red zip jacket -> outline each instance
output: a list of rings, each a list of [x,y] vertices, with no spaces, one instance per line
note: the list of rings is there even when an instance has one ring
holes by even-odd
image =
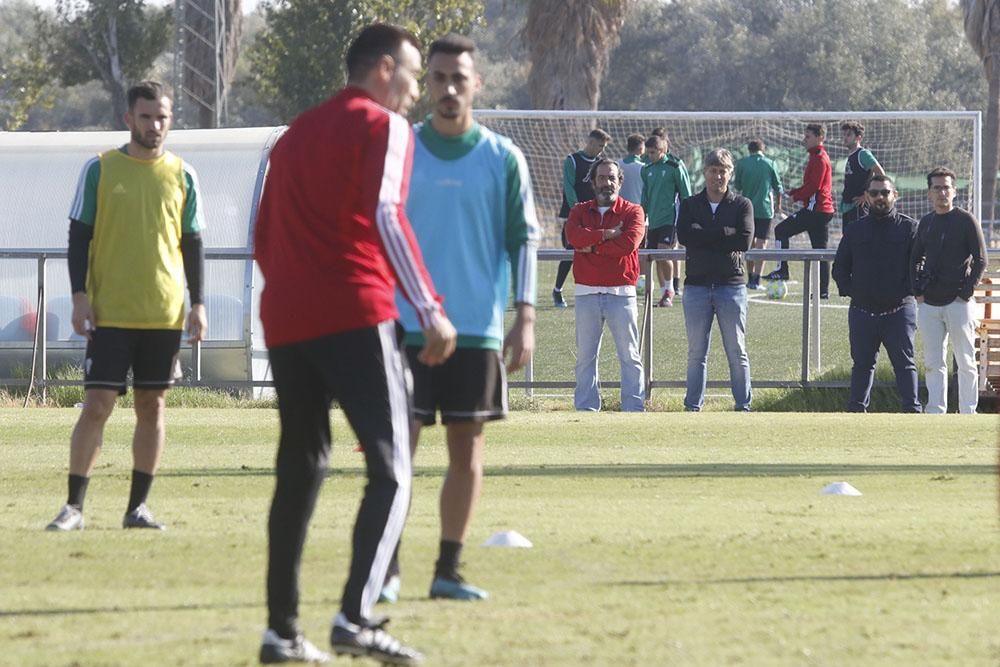
[[[834,209],[832,193],[832,169],[830,159],[824,147],[821,143],[820,145],[808,151],[809,155],[803,178],[803,183],[800,187],[788,191],[791,198],[802,203],[805,208],[820,213],[834,213]]]
[[[573,260],[574,281],[578,284],[592,286],[612,286],[635,285],[639,274],[638,248],[644,233],[644,215],[641,206],[630,202],[619,196],[614,203],[602,217],[595,199],[578,204],[571,209],[565,228],[568,243],[576,249],[592,247],[592,252],[575,252]],[[603,240],[603,230],[615,227],[622,223],[622,235],[614,239]]]
[[[330,99],[298,116],[273,148],[255,226],[255,256],[265,280],[259,311],[268,348],[370,326],[399,316],[393,299],[397,281],[405,297],[413,304],[424,328],[442,312],[405,212],[413,150],[412,130],[405,119],[377,104],[364,90],[348,86]]]

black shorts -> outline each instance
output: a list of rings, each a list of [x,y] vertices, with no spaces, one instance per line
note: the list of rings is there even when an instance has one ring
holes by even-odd
[[[760,218],[754,217],[754,238],[758,239],[767,240],[771,232],[772,220],[771,218]]]
[[[676,239],[676,225],[663,225],[663,226],[652,228],[648,228],[646,238],[646,249],[655,249],[661,246],[673,247]]]
[[[413,410],[415,419],[425,425],[433,425],[439,409],[443,425],[454,422],[483,422],[505,418],[508,411],[506,373],[500,353],[496,350],[473,348],[459,348],[443,365],[428,367],[417,359],[420,348],[407,345],[406,352],[413,379]]]
[[[107,327],[98,327],[92,334],[86,349],[84,369],[84,385],[86,389],[104,389],[115,390],[121,395],[126,394],[128,372],[131,367],[134,388],[156,390],[169,388],[179,378],[177,357],[181,340],[181,330],[154,329],[150,330]]]

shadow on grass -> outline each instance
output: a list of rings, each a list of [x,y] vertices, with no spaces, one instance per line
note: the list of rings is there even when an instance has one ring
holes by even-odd
[[[779,477],[883,474],[902,475],[915,475],[933,474],[941,477],[934,481],[946,481],[954,475],[996,475],[997,467],[993,464],[863,464],[811,463],[759,464],[714,463],[710,464],[592,464],[487,467],[484,474],[488,477],[598,477],[655,478],[708,477],[734,478],[747,477]],[[251,476],[270,477],[275,474],[272,468],[253,468],[246,466],[239,468],[202,468],[159,472],[157,477],[232,477]],[[347,469],[334,468],[328,471],[327,478],[365,478],[365,470],[357,468]],[[414,469],[414,477],[440,477],[445,474],[445,468],[425,468]]]
[[[713,585],[777,583],[818,582],[888,581],[898,581],[964,579],[983,579],[1000,578],[1000,572],[987,571],[983,572],[905,573],[862,574],[844,575],[812,575],[728,578],[712,579],[632,581],[608,582],[600,585],[608,587],[659,587],[693,585]]]

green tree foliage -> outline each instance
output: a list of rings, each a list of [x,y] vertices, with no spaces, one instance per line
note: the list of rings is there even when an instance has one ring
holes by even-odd
[[[49,86],[55,75],[38,38],[38,34],[45,24],[45,15],[39,10],[25,2],[0,4],[0,129],[9,131],[19,129],[27,122],[30,111],[34,108],[51,104],[52,94]]]
[[[351,39],[364,25],[378,21],[395,23],[412,31],[425,41],[450,32],[466,32],[482,18],[483,0],[271,0],[263,5],[267,25],[255,42],[249,54],[256,87],[262,100],[286,123],[303,110],[320,103],[345,83],[344,56]]]
[[[74,85],[98,79],[111,99],[113,117],[109,120],[114,128],[124,129],[123,115],[126,109],[125,93],[131,84],[147,76],[155,60],[168,46],[172,24],[170,8],[147,6],[144,0],[56,0],[56,17],[50,27],[47,43],[51,61],[63,85]]]
[[[757,0],[677,0],[667,3],[645,0],[631,11],[602,87],[602,107],[612,109],[703,110],[889,110],[981,108],[985,94],[975,57],[963,42],[961,10],[947,0],[886,0],[875,5],[862,0],[777,0],[765,3]]]

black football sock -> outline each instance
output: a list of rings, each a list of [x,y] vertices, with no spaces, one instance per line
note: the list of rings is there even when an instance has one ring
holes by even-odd
[[[435,565],[435,576],[454,580],[457,579],[459,560],[462,548],[462,543],[448,540],[440,540],[440,548],[439,557]]]
[[[572,261],[564,260],[559,263],[557,270],[557,275],[554,287],[555,290],[562,290],[564,284],[572,269]]]
[[[69,474],[68,479],[68,497],[67,504],[74,507],[82,512],[85,497],[89,481],[89,477],[79,475]]]
[[[136,509],[139,505],[145,502],[149,493],[153,479],[153,475],[133,469],[128,507],[126,512],[131,512]]]

